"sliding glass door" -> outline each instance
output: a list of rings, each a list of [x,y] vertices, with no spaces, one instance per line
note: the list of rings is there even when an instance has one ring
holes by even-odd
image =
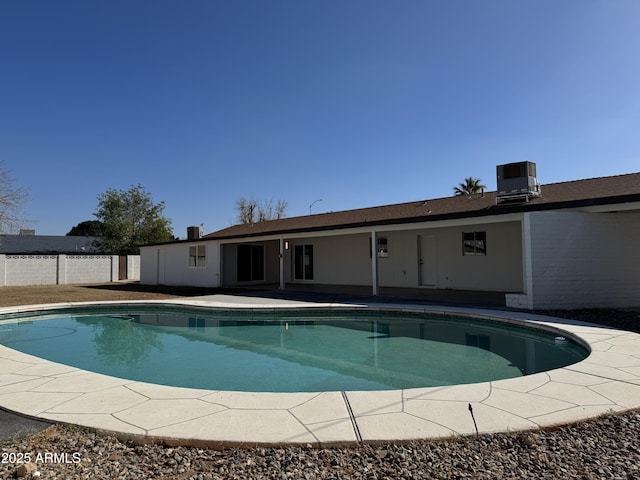
[[[297,280],[313,280],[313,245],[296,245],[294,248],[294,278]]]
[[[261,245],[237,245],[237,281],[241,282],[256,281],[264,281],[264,265],[265,261],[264,254],[264,247]]]

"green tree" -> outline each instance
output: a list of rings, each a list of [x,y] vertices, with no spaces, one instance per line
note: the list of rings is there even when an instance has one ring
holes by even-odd
[[[480,182],[482,180],[471,177],[467,177],[464,182],[453,188],[455,196],[465,195],[469,195],[482,192],[481,191],[487,187]]]
[[[110,189],[98,196],[98,209],[94,214],[103,226],[101,238],[97,242],[97,246],[106,251],[121,255],[130,254],[138,254],[140,246],[148,244],[165,242],[173,239],[171,221],[163,216],[164,202],[154,204],[149,194],[141,184],[125,190]]]
[[[0,165],[0,232],[11,233],[17,232],[26,221],[19,219],[19,213],[22,207],[29,197],[28,193],[23,187],[15,187],[14,180],[1,163]]]
[[[85,316],[77,318],[79,322],[95,329],[95,352],[106,365],[113,366],[123,366],[129,368],[139,367],[149,356],[155,350],[162,352],[164,344],[161,339],[161,332],[147,328],[136,321],[132,321],[120,318],[113,318],[105,322],[102,317]]]
[[[73,227],[65,236],[89,236],[98,237],[102,236],[103,228],[103,223],[97,220],[87,220],[89,221],[84,221]]]

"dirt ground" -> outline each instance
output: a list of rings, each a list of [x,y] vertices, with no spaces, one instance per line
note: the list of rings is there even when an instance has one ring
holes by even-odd
[[[215,289],[209,289],[170,287],[145,286],[131,281],[131,283],[112,283],[89,285],[50,285],[7,287],[0,287],[0,307],[14,306],[18,305],[94,301],[141,300],[156,300],[181,297],[188,297],[202,295],[210,295],[216,293]]]
[[[158,300],[185,297],[191,297],[221,293],[231,293],[242,294],[247,292],[240,289],[227,289],[184,287],[153,286],[141,285],[137,282],[117,282],[113,283],[78,285],[51,285],[8,287],[0,287],[0,307],[6,307],[20,305],[96,301]],[[584,321],[640,333],[640,308],[620,310],[616,309],[544,310],[531,312],[564,318]],[[329,296],[327,301],[337,301],[337,297]],[[420,298],[416,303],[422,303]]]

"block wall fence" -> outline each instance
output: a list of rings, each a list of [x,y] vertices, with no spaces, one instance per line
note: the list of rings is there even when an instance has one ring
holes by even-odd
[[[0,286],[16,286],[70,284],[103,283],[114,282],[120,280],[140,280],[140,263],[138,255],[127,256],[127,270],[126,278],[120,278],[119,265],[119,255],[66,255],[62,254],[46,255],[18,254],[0,254]]]

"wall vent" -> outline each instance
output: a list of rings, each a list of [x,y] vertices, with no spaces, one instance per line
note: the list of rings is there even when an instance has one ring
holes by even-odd
[[[536,176],[536,164],[532,162],[524,161],[497,166],[497,186],[496,201],[527,201],[534,197],[541,196],[541,189]]]

